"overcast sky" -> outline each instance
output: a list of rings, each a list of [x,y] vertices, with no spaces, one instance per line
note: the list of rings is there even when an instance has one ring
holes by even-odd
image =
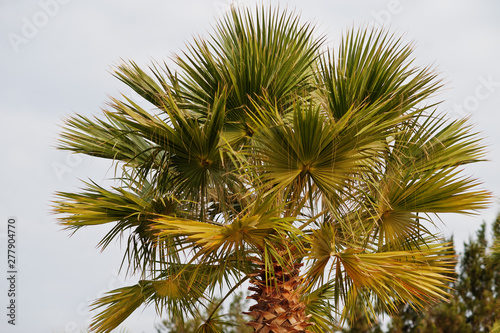
[[[0,0],[0,271],[0,310],[0,332],[79,332],[85,328],[90,317],[87,304],[105,291],[136,282],[117,275],[121,257],[118,244],[101,254],[95,246],[105,230],[83,230],[71,237],[57,225],[54,216],[50,215],[50,202],[55,191],[75,191],[80,185],[79,179],[91,178],[99,183],[113,175],[108,163],[82,156],[74,156],[53,149],[63,119],[74,112],[87,116],[98,115],[108,96],[130,91],[109,74],[110,68],[123,57],[147,66],[151,59],[170,61],[170,56],[181,51],[194,35],[207,36],[217,17],[228,9],[230,0],[201,1],[59,0]],[[283,7],[296,8],[303,20],[316,22],[318,34],[325,33],[331,46],[337,45],[342,31],[352,26],[371,25],[385,25],[416,44],[415,54],[418,64],[437,66],[448,87],[439,97],[446,100],[440,107],[453,117],[469,115],[479,131],[483,132],[489,145],[489,162],[481,163],[467,170],[469,174],[479,177],[497,199],[500,188],[500,129],[500,64],[500,3],[496,1],[431,0],[421,1],[366,1],[299,0],[279,2]],[[8,300],[6,274],[7,221],[10,216],[17,217],[18,297],[17,326],[7,325],[6,308]],[[482,220],[491,221],[498,211],[498,199],[493,206],[476,217],[444,216],[441,230],[446,235],[454,234],[460,244],[477,230]],[[122,326],[131,332],[154,332],[155,312],[149,309],[136,314]],[[251,4],[255,1],[243,0],[239,4]]]

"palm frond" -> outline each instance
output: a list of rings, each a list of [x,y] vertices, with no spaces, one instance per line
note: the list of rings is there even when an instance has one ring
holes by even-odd
[[[408,303],[416,309],[422,309],[428,304],[433,304],[448,299],[447,284],[453,271],[453,263],[454,257],[450,251],[450,247],[446,244],[434,244],[416,251],[392,251],[376,253],[362,253],[354,249],[348,249],[339,254],[335,266],[342,265],[345,270],[345,276],[340,279],[344,285],[343,290],[348,292],[341,296],[345,302],[343,318],[349,317],[349,311],[355,304],[357,297],[363,297],[365,306],[370,306],[371,302],[367,295],[374,295],[387,313],[395,312],[397,303]],[[373,309],[369,309],[373,314]]]
[[[388,161],[388,172],[393,172],[401,167],[406,168],[410,168],[415,172],[425,172],[431,170],[440,170],[444,169],[481,161],[485,158],[485,147],[480,138],[478,133],[474,131],[472,126],[468,123],[467,119],[461,119],[451,122],[447,121],[443,116],[439,116],[432,112],[429,116],[422,115],[405,123],[403,129],[393,135],[393,144]]]
[[[61,138],[59,142],[58,149],[67,150],[77,153],[83,153],[92,156],[110,159],[114,161],[121,161],[131,166],[139,166],[151,157],[151,151],[155,145],[141,135],[137,135],[132,129],[115,117],[112,117],[110,113],[105,112],[106,120],[96,119],[92,120],[86,117],[80,115],[76,115],[66,120],[65,130],[61,134]]]
[[[353,185],[363,181],[363,175],[372,172],[383,155],[386,137],[391,129],[406,118],[397,113],[387,114],[378,112],[383,105],[373,105],[368,108],[350,110],[340,120],[336,121],[325,117],[316,106],[306,103],[297,103],[293,112],[293,121],[279,120],[277,125],[269,128],[262,128],[255,136],[256,146],[250,149],[249,154],[256,154],[261,164],[261,178],[265,186],[273,192],[282,191],[285,198],[301,208],[303,203],[297,201],[296,198],[308,199],[313,196],[312,189],[317,187],[324,201],[328,200],[334,202],[334,206],[340,205],[342,201],[356,200],[351,189]]]
[[[480,182],[474,179],[459,176],[460,170],[451,170],[436,172],[429,172],[420,175],[405,173],[401,183],[391,184],[388,195],[388,199],[391,205],[395,210],[421,212],[426,213],[469,213],[472,211],[486,208],[490,202],[490,194],[486,191],[478,189]]]
[[[83,227],[107,224],[115,224],[97,245],[104,249],[112,242],[128,234],[127,247],[122,264],[127,260],[131,266],[133,272],[141,266],[143,271],[159,260],[155,245],[156,240],[150,229],[151,222],[162,214],[176,214],[178,201],[168,196],[157,198],[153,197],[145,191],[132,188],[115,188],[108,190],[94,183],[85,183],[86,187],[81,193],[58,192],[54,207],[54,211],[60,215],[59,219],[61,224],[68,229],[75,231]]]
[[[103,297],[94,302],[92,310],[105,308],[93,318],[91,329],[101,332],[110,332],[119,325],[135,310],[142,305],[154,304],[158,314],[162,314],[164,310],[171,318],[181,318],[186,315],[198,315],[196,308],[202,306],[206,297],[210,297],[210,293],[205,293],[220,281],[218,276],[221,272],[228,274],[228,269],[221,269],[216,265],[200,265],[169,263],[168,268],[152,280],[141,280],[138,284],[113,290]],[[210,318],[205,324],[209,328],[220,322],[218,318]]]
[[[418,245],[408,244],[404,250],[377,249],[371,252],[366,249],[350,247],[348,243],[343,244],[337,240],[336,231],[331,226],[323,227],[310,237],[311,250],[307,256],[311,263],[307,272],[307,278],[311,285],[330,285],[337,309],[340,303],[348,305],[367,290],[381,300],[389,313],[395,309],[394,304],[400,302],[412,302],[416,308],[422,308],[426,304],[446,299],[446,283],[449,279],[449,275],[453,270],[453,264],[454,257],[449,244],[433,243],[431,239],[425,239]],[[324,284],[322,279],[326,276],[330,279]]]
[[[156,219],[155,224],[152,228],[160,240],[166,241],[175,239],[180,247],[191,246],[200,250],[194,256],[210,256],[219,253],[232,253],[233,251],[242,258],[246,257],[249,251],[263,251],[268,245],[273,243],[270,239],[276,240],[273,235],[277,236],[288,233],[296,234],[300,234],[287,218],[272,217],[272,212],[265,215],[257,215],[249,214],[236,219],[230,223],[224,225],[213,222],[201,222],[176,218],[167,216]]]
[[[341,119],[348,110],[364,105],[367,106],[384,101],[388,112],[399,112],[403,114],[418,106],[438,90],[441,86],[435,73],[428,68],[421,69],[412,67],[413,59],[411,58],[412,46],[403,44],[401,38],[388,34],[385,30],[352,29],[343,37],[336,60],[331,52],[326,53],[319,62],[319,70],[317,78],[320,87],[324,87],[321,92],[329,111],[335,119]]]
[[[130,62],[125,62],[118,65],[113,74],[117,78],[129,87],[133,89],[137,94],[153,105],[160,109],[164,109],[169,104],[165,102],[170,98],[166,97],[171,90],[170,87],[171,83],[161,74],[169,74],[167,73],[162,73],[155,67],[151,67],[150,70],[154,73],[153,77],[140,68],[134,61],[128,61]]]
[[[234,8],[218,24],[210,41],[196,40],[190,47],[189,51],[184,54],[185,60],[180,57],[176,59],[183,71],[178,82],[185,92],[183,96],[202,112],[206,105],[212,105],[214,93],[224,86],[229,92],[227,105],[229,119],[240,120],[245,118],[245,109],[251,106],[251,101],[265,94],[272,100],[276,100],[281,104],[285,103],[298,92],[310,88],[309,79],[312,74],[311,68],[321,41],[313,38],[313,28],[307,24],[301,24],[297,16],[280,10],[266,10],[258,8],[254,11]]]
[[[308,328],[311,332],[324,333],[331,332],[339,329],[340,326],[337,320],[337,313],[331,309],[335,309],[332,305],[330,301],[335,295],[334,289],[336,285],[327,283],[320,286],[316,289],[308,292],[304,294],[302,300],[306,305],[306,313],[311,316],[311,320],[315,325]]]
[[[94,317],[90,329],[93,331],[108,333],[113,331],[117,327],[133,312],[144,303],[150,300],[155,291],[152,282],[142,281],[136,285],[128,287],[124,287],[110,292],[104,297],[95,302],[93,310],[106,306],[107,308]]]

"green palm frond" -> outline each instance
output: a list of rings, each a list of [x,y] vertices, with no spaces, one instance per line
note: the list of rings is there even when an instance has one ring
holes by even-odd
[[[142,280],[136,285],[117,289],[110,292],[105,296],[97,300],[93,305],[93,310],[104,308],[94,319],[91,329],[106,332],[110,332],[124,321],[131,313],[144,304],[154,304],[160,316],[165,310],[171,318],[181,318],[187,315],[198,315],[197,308],[202,307],[206,294],[207,289],[212,288],[219,280],[218,275],[222,272],[228,275],[229,269],[221,269],[216,265],[188,265],[173,263],[169,263],[168,268],[152,280]],[[205,323],[211,328],[219,319],[215,317],[210,319]]]
[[[311,316],[311,320],[315,325],[309,328],[310,332],[324,333],[333,331],[339,329],[340,326],[337,320],[339,314],[335,310],[330,301],[335,295],[334,288],[335,290],[335,284],[327,283],[320,286],[316,289],[304,294],[302,300],[306,305],[306,313]]]
[[[406,250],[400,251],[381,249],[376,252],[369,252],[360,248],[351,247],[347,244],[336,244],[336,231],[330,227],[323,227],[310,238],[311,246],[310,256],[311,264],[308,274],[308,280],[312,284],[318,283],[322,285],[324,276],[332,276],[332,280],[325,284],[334,285],[334,298],[337,304],[344,301],[348,308],[350,302],[366,289],[378,297],[386,306],[385,311],[394,311],[394,302],[410,301],[418,308],[422,308],[428,302],[435,302],[446,298],[447,294],[445,288],[449,277],[446,275],[452,272],[454,258],[451,252],[449,244],[434,243],[430,240],[425,240],[418,246],[408,245]]]
[[[326,198],[339,197],[347,194],[348,185],[360,179],[360,174],[366,172],[372,168],[383,149],[382,141],[384,129],[377,126],[376,122],[369,123],[366,119],[374,113],[371,111],[361,111],[357,113],[350,113],[338,122],[330,121],[320,114],[319,109],[311,105],[303,105],[298,104],[293,113],[293,121],[288,123],[282,119],[281,125],[261,130],[256,137],[258,145],[255,149],[262,164],[263,182],[274,191],[285,191],[285,197],[290,196],[290,200],[295,200],[298,196],[302,196],[304,191],[311,191],[314,184]],[[384,126],[391,125],[386,121]],[[299,207],[301,202],[295,202]],[[307,198],[308,194],[302,197]]]
[[[167,107],[165,100],[168,100],[171,92],[171,86],[173,83],[169,81],[170,76],[168,70],[162,73],[155,65],[149,69],[153,72],[153,77],[140,68],[135,62],[131,61],[119,64],[113,74],[117,78],[129,87],[133,89],[137,94],[158,108],[163,110]],[[164,74],[167,74],[167,78],[164,78]]]
[[[85,226],[104,224],[114,222],[119,222],[123,224],[122,231],[133,227],[137,227],[141,222],[156,218],[161,214],[167,215],[176,213],[177,203],[175,199],[166,197],[157,200],[149,194],[136,189],[129,189],[114,187],[110,191],[94,183],[84,183],[86,186],[81,193],[61,192],[56,193],[58,200],[55,201],[55,212],[64,216],[60,218],[61,224],[69,229],[78,229]]]
[[[312,231],[312,235],[309,238],[310,244],[309,259],[313,259],[313,263],[308,270],[309,280],[311,285],[319,281],[321,284],[325,276],[325,270],[327,270],[332,258],[332,255],[342,250],[342,246],[339,242],[339,237],[337,237],[337,230],[330,224],[324,224],[319,228]]]
[[[453,263],[454,257],[450,251],[450,246],[446,244],[435,244],[425,249],[421,248],[417,251],[391,251],[376,253],[362,253],[354,249],[348,249],[339,255],[335,265],[338,271],[338,265],[343,265],[345,272],[345,276],[340,277],[340,283],[344,285],[341,290],[348,292],[340,296],[345,301],[344,318],[349,316],[349,309],[355,306],[357,298],[361,296],[366,307],[371,305],[370,299],[366,296],[375,296],[385,312],[392,313],[396,311],[398,303],[408,303],[416,309],[422,309],[428,304],[433,304],[447,299],[449,295],[447,291],[447,282],[451,280],[450,276],[453,272]],[[373,308],[368,310],[373,313]]]
[[[151,150],[154,146],[149,140],[140,135],[136,135],[132,129],[119,119],[112,117],[110,113],[105,113],[106,120],[96,119],[92,120],[86,117],[79,115],[74,116],[66,120],[65,130],[61,135],[61,139],[58,148],[65,150],[118,161],[122,161],[129,165],[134,166],[140,165],[151,158]]]
[[[392,145],[388,147],[388,156],[385,167],[385,178],[379,184],[379,210],[380,214],[393,211],[406,212],[458,212],[463,213],[484,208],[489,202],[490,195],[485,190],[476,190],[479,184],[476,180],[459,176],[461,172],[459,166],[478,161],[484,158],[484,147],[479,141],[478,137],[464,121],[449,123],[444,122],[442,118],[438,118],[431,115],[420,125],[413,120],[409,123],[407,128],[394,135]]]
[[[404,124],[402,130],[394,134],[391,138],[393,142],[388,160],[388,172],[395,172],[402,167],[407,168],[411,168],[415,172],[425,172],[431,170],[441,170],[484,160],[485,152],[485,147],[478,134],[473,129],[466,119],[461,119],[451,122],[447,121],[444,117],[432,113],[428,116],[420,115],[418,119],[413,119]]]
[[[68,229],[75,231],[83,227],[95,225],[112,224],[114,225],[98,244],[103,250],[113,241],[117,240],[124,236],[128,236],[127,247],[123,260],[122,265],[128,260],[132,272],[141,267],[142,272],[160,259],[159,254],[156,249],[154,235],[150,230],[152,221],[162,215],[176,214],[179,202],[170,196],[155,198],[145,191],[132,188],[115,188],[107,190],[94,183],[85,183],[87,187],[80,193],[57,192],[54,211],[61,215],[59,223]]]
[[[458,213],[465,213],[475,210],[486,208],[490,202],[490,194],[482,190],[476,190],[480,184],[477,180],[458,176],[460,171],[451,169],[446,171],[436,172],[430,172],[420,175],[410,174],[406,172],[401,182],[404,186],[397,183],[391,185],[388,195],[388,199],[392,207],[406,211],[441,213],[449,212]]]
[[[389,34],[383,30],[375,30],[361,29],[353,30],[347,32],[341,42],[336,61],[333,53],[329,52],[324,55],[319,63],[319,70],[317,78],[320,86],[325,88],[320,91],[333,117],[340,120],[348,110],[364,105],[367,106],[382,101],[386,103],[386,110],[396,110],[403,114],[420,104],[437,91],[440,87],[440,83],[436,79],[436,74],[428,68],[421,69],[412,67],[412,45],[403,45],[401,39]]]
[[[205,200],[207,188],[210,186],[215,187],[219,184],[225,184],[229,182],[222,153],[220,144],[223,144],[220,138],[220,133],[222,129],[225,109],[225,100],[222,98],[216,101],[217,103],[213,105],[211,112],[202,126],[195,120],[184,117],[178,113],[170,113],[170,119],[173,124],[175,131],[168,144],[172,155],[169,161],[172,168],[178,172],[173,182],[178,186],[174,191],[186,193],[191,193],[190,197],[194,200]],[[161,184],[165,183],[160,175],[157,182]]]
[[[141,281],[137,285],[121,288],[108,293],[107,296],[100,299],[93,304],[94,310],[106,305],[108,307],[98,314],[94,319],[90,327],[90,330],[108,333],[113,331],[119,325],[133,312],[144,303],[150,300],[155,291],[151,282]]]
[[[301,24],[297,16],[284,11],[257,9],[253,12],[249,9],[234,9],[217,24],[215,33],[210,41],[196,40],[184,55],[185,60],[179,56],[176,61],[185,74],[180,75],[179,82],[184,94],[185,99],[191,102],[190,107],[196,107],[202,114],[205,107],[213,104],[213,96],[222,86],[229,90],[228,103],[228,117],[234,120],[245,120],[245,109],[251,106],[251,101],[266,94],[271,100],[286,104],[298,92],[310,88],[309,79],[312,74],[311,68],[321,41],[313,38],[313,28],[307,24]]]
[[[420,117],[421,123],[414,118],[404,123],[400,130],[388,138],[386,157],[380,171],[376,177],[368,182],[371,215],[369,220],[373,222],[373,231],[379,240],[379,244],[400,243],[410,238],[418,240],[420,236],[431,233],[420,222],[424,221],[431,222],[430,218],[417,214],[422,213],[426,214],[443,212],[464,213],[472,213],[487,206],[490,201],[490,194],[486,191],[479,189],[479,181],[461,176],[461,165],[479,161],[484,158],[484,147],[465,120],[447,124],[442,117],[432,115]]]
[[[193,259],[200,257],[210,261],[222,254],[235,253],[236,257],[243,258],[248,257],[249,254],[261,252],[267,249],[271,251],[270,255],[278,261],[282,258],[275,252],[275,248],[272,244],[277,241],[281,238],[288,234],[303,235],[290,223],[290,219],[274,217],[272,212],[264,215],[257,215],[249,214],[236,219],[230,223],[224,225],[213,222],[204,222],[192,221],[165,216],[157,219],[152,227],[159,240],[166,242],[175,241],[178,248],[188,248],[197,249]]]

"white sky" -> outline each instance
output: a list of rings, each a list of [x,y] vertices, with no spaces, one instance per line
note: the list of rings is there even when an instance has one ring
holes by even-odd
[[[0,254],[0,293],[0,326],[0,332],[79,332],[85,328],[90,317],[85,304],[103,293],[125,284],[124,278],[116,275],[121,259],[119,244],[103,253],[95,248],[104,230],[84,230],[70,238],[67,232],[61,231],[50,211],[50,202],[55,191],[75,191],[80,184],[79,179],[91,178],[98,183],[113,175],[106,162],[85,157],[75,157],[53,149],[62,119],[74,112],[89,116],[98,114],[109,96],[129,91],[109,74],[110,67],[122,58],[134,60],[145,66],[151,59],[162,60],[181,50],[193,35],[207,36],[217,17],[228,8],[229,0],[202,1],[58,0],[0,0],[0,136],[1,152],[0,175]],[[406,41],[415,41],[417,63],[424,65],[436,65],[449,85],[440,97],[446,100],[440,110],[452,112],[461,108],[485,135],[489,144],[489,161],[470,168],[468,172],[481,179],[497,199],[500,188],[499,113],[500,93],[500,3],[496,1],[432,0],[418,1],[359,1],[297,0],[279,2],[301,12],[303,20],[316,22],[319,32],[326,33],[332,45],[337,45],[342,31],[352,26],[385,23],[394,31],[405,35]],[[6,226],[9,215],[17,217],[18,297],[17,327],[8,326],[6,315],[7,298],[6,263]],[[482,220],[492,221],[498,210],[498,199],[491,208],[476,217],[444,216],[443,234],[454,234],[459,245],[477,230]],[[132,332],[154,332],[154,310],[148,309],[126,321],[123,327]],[[238,2],[249,4],[256,1],[242,0]]]

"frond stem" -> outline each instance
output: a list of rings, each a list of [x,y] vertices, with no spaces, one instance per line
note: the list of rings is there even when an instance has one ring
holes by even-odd
[[[220,307],[227,298],[238,288],[247,280],[250,278],[247,276],[246,276],[235,285],[229,291],[219,302],[212,311],[207,319],[207,321],[210,320]]]

